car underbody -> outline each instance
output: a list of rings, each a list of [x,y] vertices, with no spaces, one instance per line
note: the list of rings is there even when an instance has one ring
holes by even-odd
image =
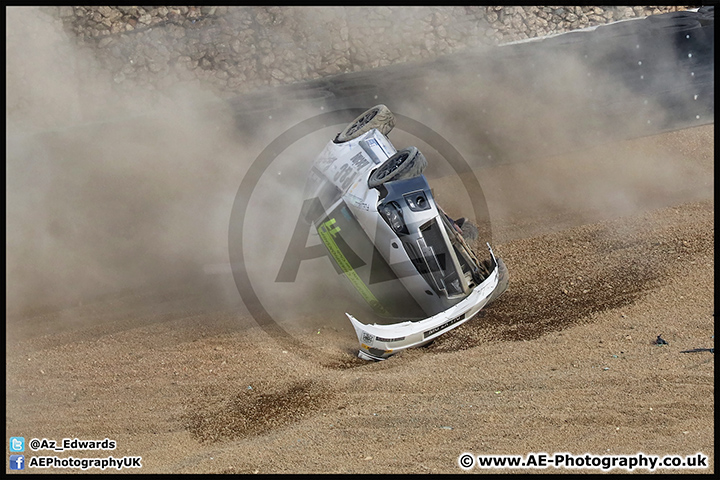
[[[393,114],[382,104],[370,109],[350,123],[320,154],[311,169],[306,186],[304,217],[327,249],[336,269],[372,310],[375,324],[364,324],[350,313],[346,313],[354,328],[360,344],[359,357],[368,360],[381,360],[408,348],[425,345],[439,336],[469,320],[506,290],[509,278],[507,269],[486,242],[487,252],[482,255],[465,237],[472,223],[465,219],[453,220],[437,204],[423,171],[428,161],[414,146],[397,151],[386,136],[395,124]]]

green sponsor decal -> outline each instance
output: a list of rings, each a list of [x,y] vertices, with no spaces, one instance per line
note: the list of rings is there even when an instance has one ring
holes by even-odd
[[[334,238],[341,229],[335,225],[336,221],[335,218],[331,218],[319,226],[318,232],[321,239],[345,275],[367,303],[378,313],[387,315],[389,313],[381,304],[373,294],[365,283],[361,279],[336,243]]]

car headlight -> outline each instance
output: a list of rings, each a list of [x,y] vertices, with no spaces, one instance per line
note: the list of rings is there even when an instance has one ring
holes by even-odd
[[[396,233],[407,233],[407,231],[400,206],[394,201],[380,207],[380,213],[386,221]]]

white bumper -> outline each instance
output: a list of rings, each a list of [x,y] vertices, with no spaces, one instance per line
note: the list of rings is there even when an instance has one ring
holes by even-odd
[[[424,345],[446,332],[468,321],[490,302],[499,296],[507,287],[507,273],[502,263],[497,261],[491,249],[490,251],[496,266],[491,274],[464,299],[446,310],[428,318],[418,321],[408,321],[396,324],[386,325],[373,324],[369,325],[363,324],[350,314],[346,313],[356,332],[360,344],[359,357],[366,360],[382,360],[405,349]]]

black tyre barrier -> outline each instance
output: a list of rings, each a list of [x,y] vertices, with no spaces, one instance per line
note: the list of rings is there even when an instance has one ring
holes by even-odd
[[[698,20],[698,13],[693,11],[678,11],[674,12],[669,12],[661,14],[653,15],[646,17],[646,21],[653,23],[674,22],[686,20],[688,19],[693,20]]]
[[[619,22],[612,24],[600,26],[592,32],[590,39],[595,42],[601,42],[631,49],[635,47],[638,42],[648,42],[652,45],[657,45],[657,35],[675,36],[678,42],[685,38],[687,34],[702,27],[695,14],[692,15],[670,16],[660,15],[634,20]],[[672,12],[676,14],[685,12]]]
[[[708,6],[703,6],[699,7],[696,13],[699,15],[708,15],[713,16],[714,14],[714,5],[706,5]]]
[[[370,103],[374,104],[383,101],[381,94],[387,99],[387,87],[392,85],[394,79],[387,77],[393,77],[398,74],[397,72],[402,70],[401,66],[386,66],[364,71],[344,73],[324,78],[327,82],[327,89],[334,94],[333,105],[345,105],[352,101],[356,95],[361,100],[365,100],[374,88],[375,90],[372,97],[377,94],[379,98]],[[363,105],[354,105],[359,108],[365,108],[370,104],[364,103]]]
[[[680,35],[686,31],[702,27],[702,26],[696,14],[691,15],[693,16],[684,16],[678,17],[657,15],[662,18],[653,18],[657,16],[648,17],[642,21],[649,34],[653,34],[657,31],[661,31],[663,33],[667,33]]]
[[[630,119],[637,125],[651,133],[655,129],[662,131],[685,128],[690,126],[714,123],[714,81],[709,75],[704,81],[687,84],[679,82],[676,78],[666,78],[640,92],[636,93],[633,97],[622,102],[616,102],[610,103],[599,110],[597,115]]]
[[[274,110],[279,108],[278,96],[269,91],[263,91],[239,96],[228,100],[228,102],[237,114],[252,114]]]
[[[233,111],[233,116],[237,129],[251,135],[260,132],[267,127],[266,122],[273,117],[281,115],[283,111],[282,105],[277,95],[273,94],[271,89],[265,89],[265,90],[232,98],[227,101]]]
[[[309,83],[301,83],[284,86],[277,88],[277,94],[281,103],[285,105],[289,105],[299,103],[305,103],[317,106],[325,104],[329,100],[333,98],[334,94],[326,87],[327,82],[317,83],[319,82],[311,82]]]
[[[488,59],[488,55],[471,50],[464,51],[442,56],[432,61],[428,66],[427,71],[430,76],[434,75],[445,76],[450,74],[455,75],[471,75],[487,71],[489,63]],[[507,47],[501,47],[504,51],[512,46]]]
[[[698,9],[697,13],[698,19],[701,24],[706,35],[707,41],[711,47],[714,56],[714,6],[703,6]]]
[[[642,65],[632,64],[622,69],[623,62],[612,63],[612,68],[607,68],[605,72],[609,82],[619,83],[632,92],[638,95],[653,95],[668,94],[678,89],[689,88],[699,84],[713,83],[714,69],[714,62],[705,60],[695,62],[693,58],[677,58],[674,53],[667,58],[659,57],[651,61],[646,59]]]
[[[353,72],[344,73],[325,78],[330,89],[345,86],[350,86],[360,84],[376,84],[379,73],[379,69],[374,69],[365,71]]]
[[[690,27],[683,30],[669,31],[663,28],[651,37],[655,43],[647,53],[648,66],[655,69],[662,68],[676,68],[693,70],[713,62],[713,47],[708,38],[706,29],[698,25]]]
[[[630,78],[635,77],[639,80],[647,79],[658,71],[675,70],[694,70],[698,64],[707,63],[712,53],[712,45],[708,40],[705,30],[695,18],[684,16],[680,17],[670,17],[652,22],[641,20],[632,28],[626,27],[606,30],[605,33],[600,33],[600,27],[595,31],[599,33],[591,38],[596,46],[588,59],[590,65],[609,70],[620,76]]]
[[[714,61],[714,24],[709,24],[702,27],[705,34],[706,40],[706,45],[708,46],[708,50],[707,55]]]
[[[551,48],[545,48],[544,40],[531,44],[519,44],[503,46],[499,48],[498,54],[489,56],[486,61],[482,63],[482,70],[476,70],[487,82],[501,84],[514,81],[527,79],[528,75],[533,76],[547,74],[546,66],[548,61],[553,58],[553,54],[562,55],[562,51]],[[538,55],[538,50],[542,51],[543,55]]]
[[[548,46],[559,47],[569,45],[586,44],[590,37],[593,31],[573,31],[540,40],[544,46]]]
[[[592,40],[600,39],[605,40],[609,38],[618,37],[624,37],[628,36],[633,37],[647,33],[646,25],[643,21],[643,19],[632,19],[604,25],[600,25],[590,32]]]
[[[714,24],[714,6],[702,6],[697,11],[697,17],[700,22],[703,26],[710,25]]]
[[[654,100],[663,108],[666,115],[659,127],[665,130],[686,125],[709,123],[714,122],[714,84],[706,84],[704,85],[698,85],[688,88],[675,90],[667,93],[655,96]],[[701,96],[706,100],[702,101],[695,100]]]
[[[540,40],[547,45],[548,44],[558,45],[571,44],[580,42],[585,43],[591,34],[592,35],[593,30],[577,30],[575,31],[571,31]]]
[[[648,17],[645,21],[647,23],[649,34],[653,36],[659,35],[663,38],[667,38],[674,47],[680,57],[686,56],[689,54],[703,54],[709,52],[709,46],[707,41],[705,32],[695,12],[672,12],[667,14]]]
[[[254,131],[262,127],[262,119],[270,119],[285,112],[287,108],[292,108],[302,105],[306,105],[318,107],[331,104],[334,95],[323,86],[327,83],[323,80],[266,88],[259,91],[239,96],[226,100],[234,112],[234,117],[238,128],[249,131]]]
[[[636,19],[599,26],[591,32],[588,41],[589,47],[587,61],[589,66],[604,69],[609,69],[613,71],[622,72],[638,62],[637,55],[641,52],[637,51],[648,43],[643,40],[649,37],[648,29],[641,19]]]
[[[353,106],[362,107],[383,101],[384,96],[382,90],[374,83],[360,83],[356,84],[346,83],[347,84],[332,85],[328,88],[334,94],[333,105],[336,109],[342,106],[349,107]]]
[[[423,64],[406,63],[401,65],[400,68],[383,68],[378,77],[378,83],[381,88],[389,94],[393,94],[399,90],[408,91],[419,91],[424,84],[426,75]]]
[[[618,82],[638,96],[627,101],[610,93],[599,98],[586,98],[588,117],[597,116],[598,129],[609,123],[601,118],[617,118],[619,127],[629,121],[641,123],[647,134],[714,122],[714,7],[696,12],[677,12],[673,15],[656,15],[654,19],[636,19],[598,26],[595,30],[568,33],[541,40],[516,43],[489,49],[470,49],[429,61],[381,67],[361,72],[349,72],[292,87],[300,101],[328,102],[330,108],[348,107],[364,109],[378,103],[395,104],[407,101],[442,109],[445,105],[442,98],[429,94],[436,82],[466,81],[477,76],[485,84],[504,82],[510,84],[517,80],[528,89],[539,88],[551,82],[563,82],[563,74],[553,66],[554,58],[562,59],[566,53],[587,55],[588,69],[599,70],[611,85]],[[267,123],[257,121],[282,114],[280,92],[270,88],[261,94],[247,95],[231,101],[247,128],[253,129]],[[477,126],[489,121],[481,108],[476,108],[477,116],[469,120],[472,126],[458,125],[452,127],[459,137],[477,135]],[[481,98],[487,94],[480,85],[472,100],[475,105],[484,105]],[[493,162],[504,156],[493,152]],[[598,107],[591,113],[591,104]],[[659,112],[658,105],[668,113]],[[465,148],[473,148],[473,141]],[[497,142],[492,137],[487,143]],[[482,151],[484,159],[488,152]]]
[[[641,95],[653,95],[657,96],[670,95],[674,92],[679,91],[683,91],[686,89],[697,90],[696,94],[699,94],[701,90],[707,89],[707,85],[714,85],[713,71],[706,71],[702,74],[691,75],[689,74],[682,75],[674,72],[659,72],[648,79],[645,83],[640,86],[636,83],[632,85],[637,93]],[[705,103],[709,100],[705,94],[699,97],[700,103]],[[698,102],[690,102],[696,104]]]
[[[553,49],[559,52],[573,54],[585,59],[590,56],[592,52],[590,46],[590,42],[592,31],[573,31],[541,40],[543,49]]]

